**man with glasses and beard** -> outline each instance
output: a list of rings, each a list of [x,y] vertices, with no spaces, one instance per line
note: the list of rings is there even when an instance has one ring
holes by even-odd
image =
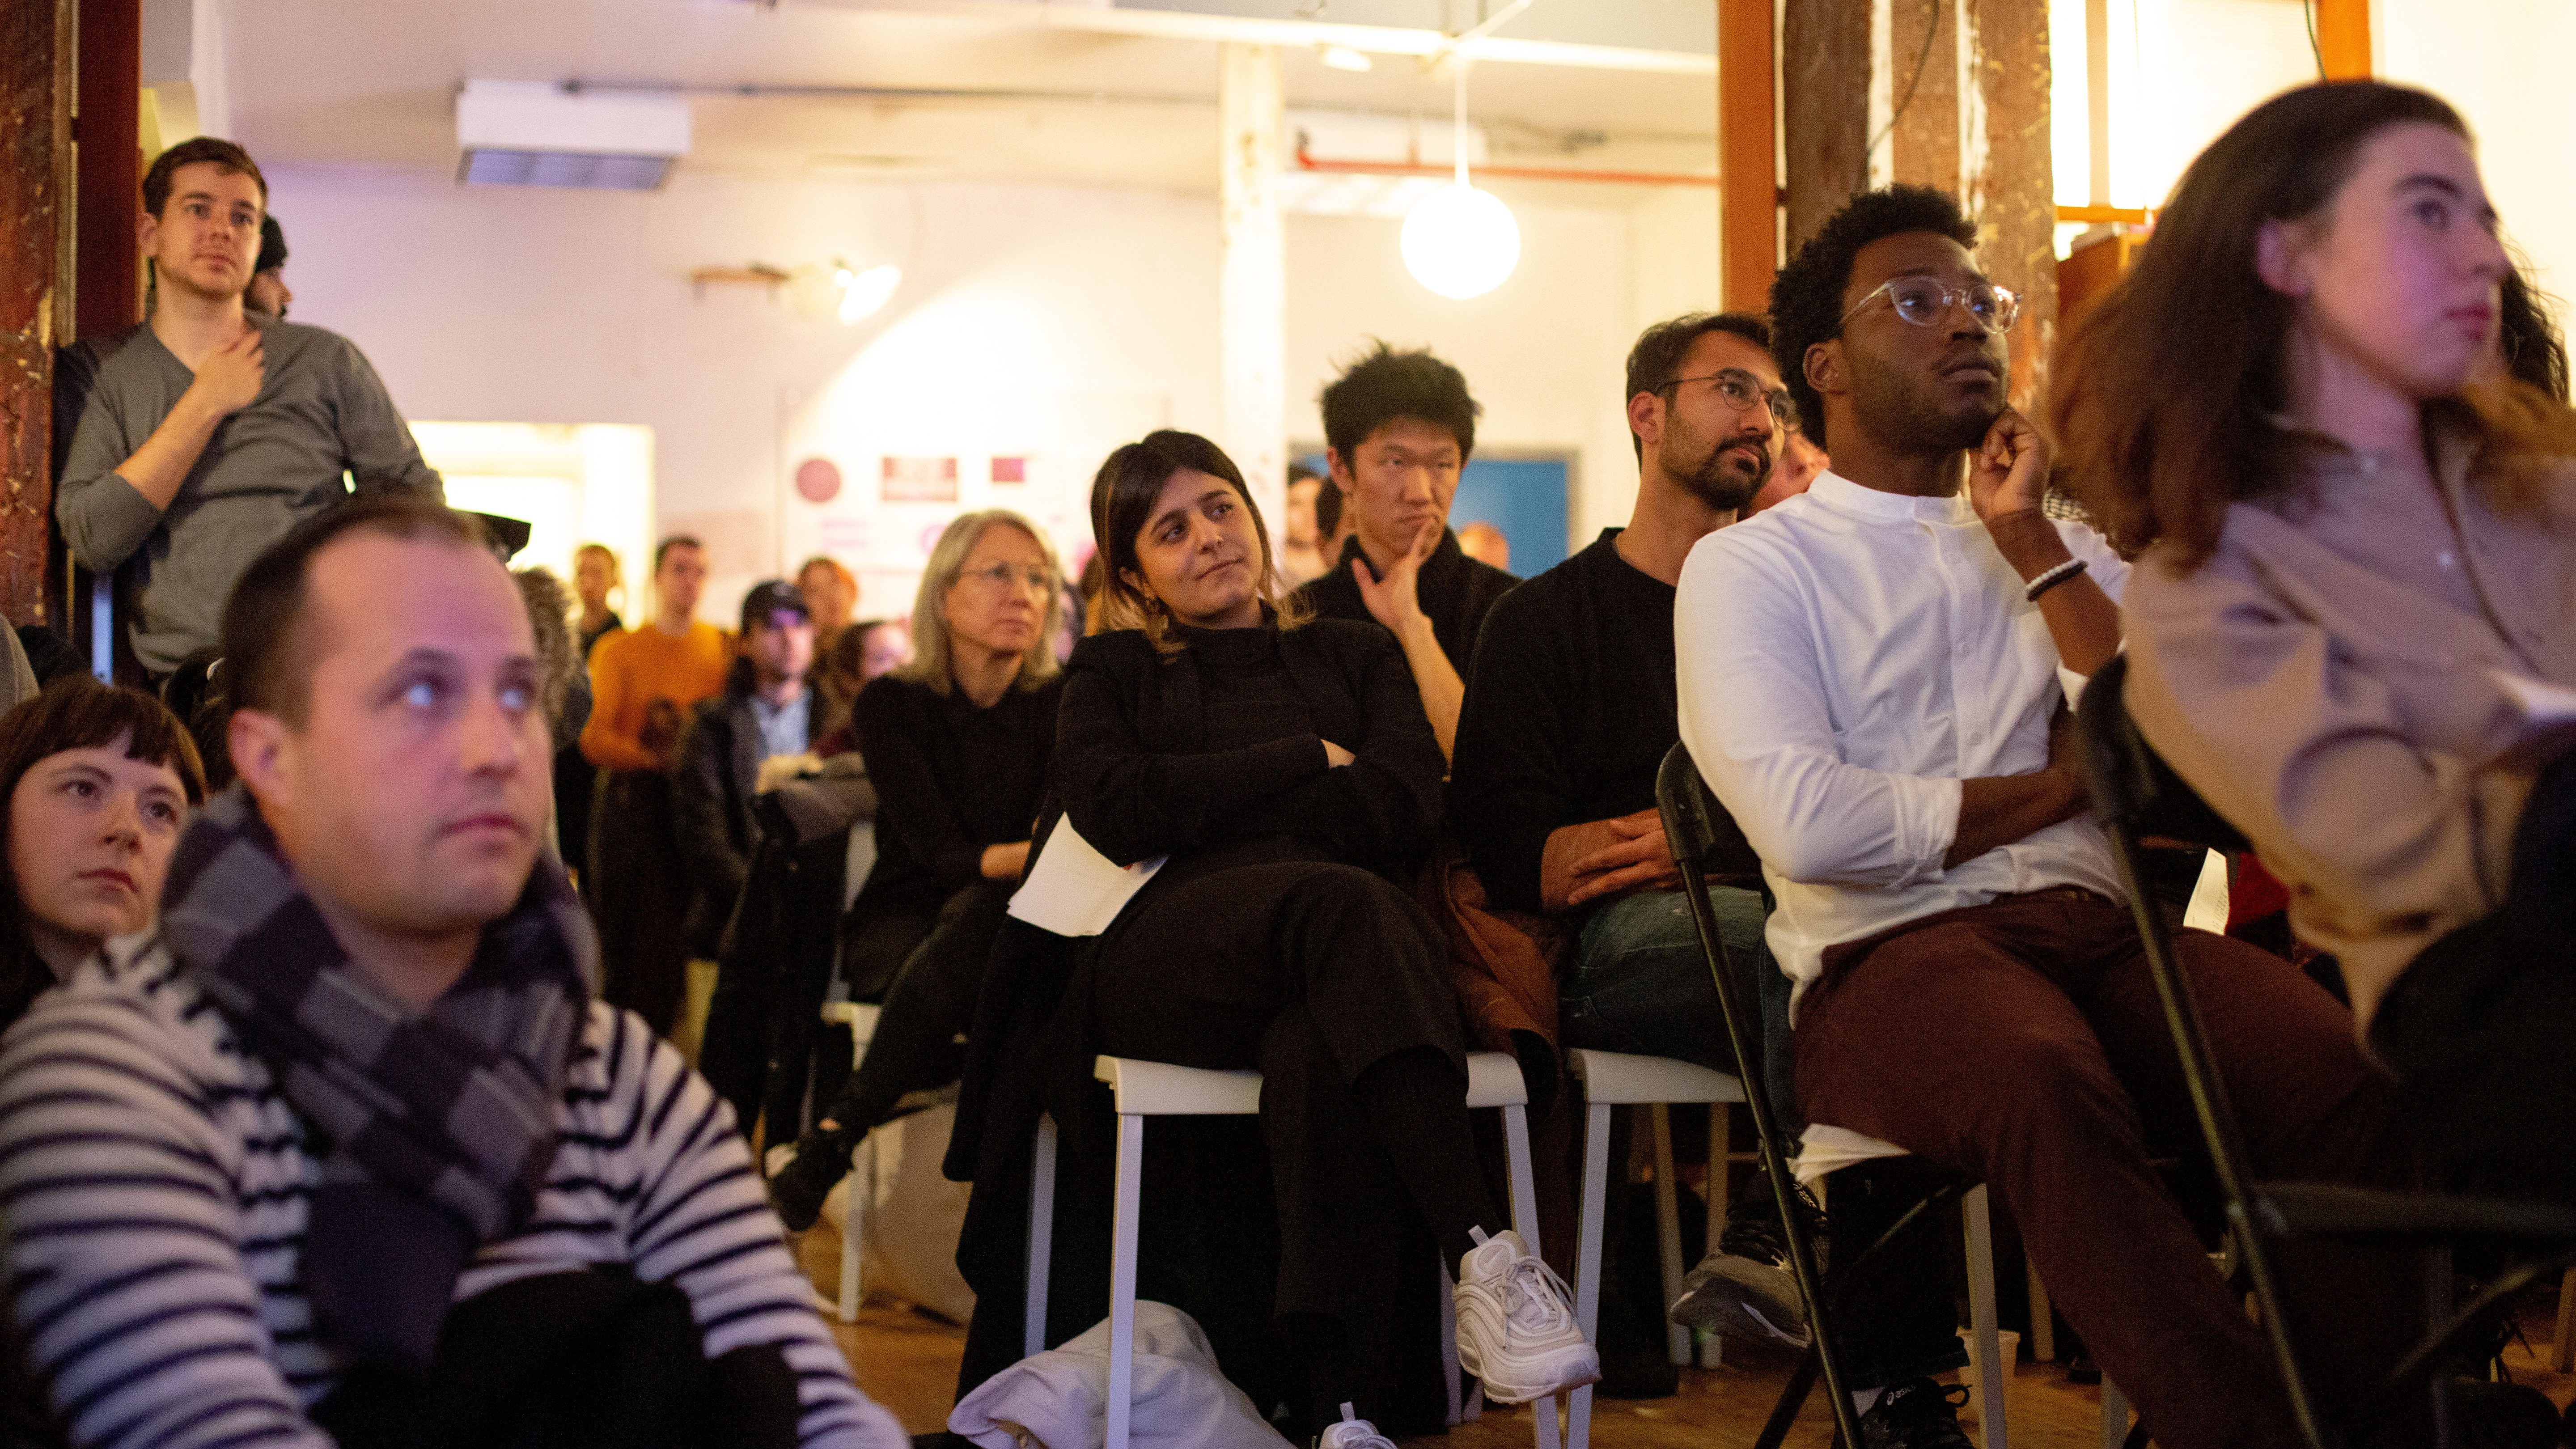
[[[1627,415],[1641,470],[1631,522],[1507,593],[1490,611],[1474,660],[1457,738],[1452,807],[1492,904],[1562,920],[1572,945],[1559,976],[1562,1044],[1683,1059],[1731,1072],[1736,1066],[1655,802],[1658,765],[1676,740],[1675,584],[1695,543],[1737,520],[1772,477],[1777,451],[1793,421],[1762,318],[1697,312],[1659,323],[1640,335],[1627,359]],[[1731,1220],[1728,1241],[1693,1280],[1696,1320],[1803,1345],[1806,1319],[1782,1260],[1767,1188],[1758,1185]],[[1783,1122],[1799,1121],[1788,1091],[1788,981],[1765,953],[1757,861],[1739,835],[1710,897],[1743,972],[1742,999],[1761,1002],[1770,1041],[1762,1082]],[[1661,1332],[1650,1343],[1653,1364],[1661,1365]]]

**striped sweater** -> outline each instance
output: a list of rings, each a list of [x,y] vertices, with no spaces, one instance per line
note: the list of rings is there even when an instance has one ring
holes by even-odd
[[[299,1277],[299,1249],[319,1166],[288,1103],[154,936],[119,940],[43,999],[0,1043],[0,1194],[11,1293],[38,1372],[76,1445],[118,1449],[255,1444],[329,1446],[305,1411],[335,1386],[335,1356],[317,1341]],[[909,1442],[890,1415],[859,1393],[785,1245],[726,1104],[632,1013],[592,1002],[560,1104],[558,1154],[526,1230],[484,1248],[456,1287],[459,1300],[519,1278],[607,1263],[628,1263],[642,1280],[675,1282],[688,1296],[709,1357],[749,1344],[776,1344],[799,1379],[802,1443],[832,1449],[891,1449]]]

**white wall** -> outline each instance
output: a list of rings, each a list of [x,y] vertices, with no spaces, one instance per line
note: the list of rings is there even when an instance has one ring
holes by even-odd
[[[2576,54],[2576,6],[2560,0],[2373,0],[2371,29],[2376,71],[2389,79],[2419,85],[2444,97],[2464,114],[2477,138],[2483,176],[2509,236],[2528,254],[2539,286],[2559,299],[2562,325],[2576,299],[2576,191],[2568,186],[2567,146],[2576,129],[2576,90],[2568,85],[2568,63]]]
[[[704,535],[716,563],[704,614],[718,619],[754,578],[781,569],[808,540],[786,481],[798,458],[825,444],[960,452],[1029,447],[1027,417],[1082,412],[1084,397],[1106,398],[1100,425],[1155,421],[1211,432],[1217,427],[1216,216],[1213,196],[957,182],[894,186],[682,174],[661,194],[462,188],[443,175],[407,170],[283,165],[270,169],[274,207],[293,245],[294,317],[351,335],[412,419],[645,424],[653,429],[660,528]],[[1486,410],[1480,442],[1576,454],[1575,539],[1625,517],[1635,478],[1620,411],[1620,366],[1639,319],[1631,266],[1633,193],[1612,193],[1599,210],[1516,204],[1525,239],[1520,271],[1492,295],[1462,304],[1429,293],[1403,273],[1392,220],[1290,219],[1288,414],[1292,439],[1321,436],[1312,399],[1336,366],[1374,337],[1433,347],[1462,367]],[[789,297],[742,285],[692,289],[686,275],[698,266],[813,263],[835,257],[902,264],[907,280],[885,312],[855,328],[801,315]],[[981,457],[964,456],[960,506],[1020,497],[981,487]],[[864,610],[900,610],[908,590],[892,577],[873,580]],[[851,487],[874,487],[875,458],[842,457]]]

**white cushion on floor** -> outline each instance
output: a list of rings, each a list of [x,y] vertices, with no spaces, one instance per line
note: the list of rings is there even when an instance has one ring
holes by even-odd
[[[1288,1442],[1264,1421],[1248,1396],[1221,1375],[1202,1330],[1186,1313],[1156,1301],[1136,1302],[1130,1442],[1134,1449],[1282,1449]],[[1049,1449],[1100,1449],[1105,1440],[1104,1402],[1108,1371],[1109,1325],[1106,1319],[1060,1347],[1027,1358],[994,1376],[955,1406],[947,1427],[986,1449],[1015,1449],[1014,1424]]]

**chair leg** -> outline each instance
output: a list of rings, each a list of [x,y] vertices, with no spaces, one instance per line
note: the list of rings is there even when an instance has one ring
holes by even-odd
[[[1709,1162],[1705,1207],[1704,1254],[1715,1252],[1723,1236],[1729,1199],[1729,1170],[1731,1121],[1728,1103],[1710,1103]],[[1721,1367],[1723,1336],[1705,1329],[1698,1334],[1696,1362],[1703,1370]],[[1678,1297],[1678,1285],[1673,1286],[1666,1302]]]
[[[1119,1115],[1112,1251],[1109,1373],[1105,1406],[1106,1428],[1105,1449],[1128,1449],[1132,1403],[1133,1343],[1141,1188],[1144,1119],[1141,1115]]]
[[[1440,1350],[1446,1396],[1446,1425],[1455,1426],[1464,1421],[1462,1394],[1463,1372],[1457,1358],[1457,1322],[1454,1304],[1454,1278],[1443,1251],[1435,1251],[1436,1284],[1440,1293]]]
[[[1056,1182],[1057,1128],[1051,1115],[1041,1115],[1037,1126],[1032,1155],[1032,1185],[1026,1258],[1027,1284],[1024,1305],[1023,1357],[1032,1356],[1047,1349],[1047,1320],[1050,1279],[1053,1200]]]
[[[1975,1388],[1979,1413],[1982,1449],[2008,1449],[2009,1431],[2006,1421],[2005,1380],[2012,1368],[2001,1361],[1993,1265],[1992,1237],[1986,1185],[1979,1183],[1961,1198],[1966,1227],[1971,1330],[1976,1342]]]
[[[2128,1439],[2130,1412],[2125,1396],[2107,1376],[2101,1383],[2101,1449],[2122,1449]]]
[[[861,1236],[864,1209],[874,1195],[874,1138],[873,1134],[859,1145],[846,1186],[847,1196],[843,1225],[839,1281],[838,1317],[842,1323],[856,1323],[863,1298]]]
[[[1609,1184],[1608,1148],[1611,1107],[1605,1103],[1588,1103],[1586,1114],[1575,1293],[1578,1324],[1587,1341],[1597,1342],[1598,1306],[1605,1207]],[[1566,1433],[1567,1449],[1587,1449],[1593,1386],[1586,1385],[1572,1391]]]
[[[1510,1104],[1499,1109],[1504,1129],[1513,1226],[1533,1255],[1542,1253],[1526,1108]],[[1535,1449],[1557,1449],[1561,1395],[1532,1402]],[[1459,1372],[1455,1354],[1453,1314],[1449,1339],[1444,1344],[1446,1369],[1452,1377],[1452,1396],[1456,1399],[1456,1376]],[[1482,1398],[1481,1385],[1462,1412],[1462,1418],[1472,1422]],[[1449,1265],[1442,1263],[1445,1283]]]
[[[2550,1360],[2552,1371],[2563,1374],[2576,1367],[2576,1268],[2569,1268],[2562,1281],[2560,1299]]]
[[[2035,1265],[2024,1254],[2030,1319],[2032,1356],[2035,1362],[2054,1362],[2056,1358],[2053,1328],[2053,1305]]]
[[[1668,1305],[1679,1297],[1683,1266],[1680,1261],[1678,1226],[1678,1202],[1668,1105],[1657,1103],[1649,1106],[1654,1168],[1659,1261],[1661,1270],[1663,1302]],[[1668,1358],[1675,1366],[1687,1366],[1691,1360],[1691,1338],[1689,1328],[1668,1321],[1665,1326],[1668,1338]]]

